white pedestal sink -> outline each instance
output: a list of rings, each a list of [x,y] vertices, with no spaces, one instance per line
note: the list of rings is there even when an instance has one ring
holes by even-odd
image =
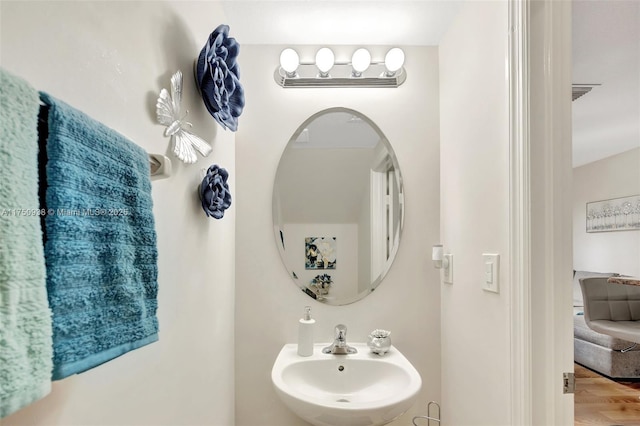
[[[305,420],[316,426],[373,426],[387,424],[402,414],[414,404],[422,384],[421,376],[412,365],[394,346],[383,356],[372,354],[365,343],[348,343],[359,351],[355,354],[343,355],[322,354],[322,348],[327,344],[315,344],[313,355],[308,357],[297,356],[297,344],[285,344],[275,361],[272,371],[272,379],[276,393],[289,409]]]

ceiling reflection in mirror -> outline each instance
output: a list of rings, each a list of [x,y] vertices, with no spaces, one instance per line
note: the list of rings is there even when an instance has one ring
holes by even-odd
[[[275,238],[283,262],[289,275],[297,287],[315,300],[332,305],[343,305],[357,301],[376,289],[390,268],[398,248],[403,223],[404,205],[402,178],[396,157],[388,140],[373,122],[357,111],[345,108],[332,108],[313,115],[297,129],[283,152],[276,174],[273,196],[273,213]]]

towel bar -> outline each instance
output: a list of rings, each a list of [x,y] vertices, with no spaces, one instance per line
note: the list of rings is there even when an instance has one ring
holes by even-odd
[[[171,162],[169,158],[163,155],[157,154],[149,154],[150,177],[154,180],[163,179],[171,176]]]

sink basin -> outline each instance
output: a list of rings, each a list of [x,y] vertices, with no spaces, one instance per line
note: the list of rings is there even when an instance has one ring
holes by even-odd
[[[322,349],[327,344],[315,344],[313,355],[308,357],[297,356],[297,344],[285,344],[276,359],[272,371],[272,381],[277,394],[287,407],[300,417],[316,426],[369,426],[382,425],[390,422],[402,414],[414,404],[422,384],[421,376],[412,365],[393,345],[384,356],[372,354],[365,343],[348,343],[359,351],[355,354],[343,355],[322,354]]]

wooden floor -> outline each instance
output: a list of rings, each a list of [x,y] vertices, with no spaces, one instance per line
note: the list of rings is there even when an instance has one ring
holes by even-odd
[[[608,425],[640,426],[640,382],[613,381],[575,363],[575,426],[600,425]]]

